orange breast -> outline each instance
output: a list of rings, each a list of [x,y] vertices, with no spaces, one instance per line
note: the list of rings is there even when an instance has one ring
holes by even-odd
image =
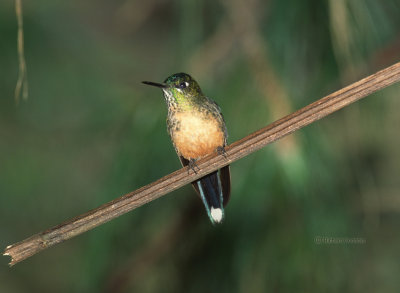
[[[220,146],[224,146],[224,134],[220,128],[217,120],[211,118],[214,117],[205,117],[200,114],[187,113],[176,113],[175,117],[180,123],[179,130],[173,132],[172,137],[173,142],[178,153],[180,155],[187,159],[197,159],[213,152]]]

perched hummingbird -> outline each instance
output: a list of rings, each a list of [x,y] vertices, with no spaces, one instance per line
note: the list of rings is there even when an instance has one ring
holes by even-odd
[[[223,117],[219,106],[212,100],[203,94],[197,82],[189,75],[185,73],[178,73],[170,76],[162,83],[158,83],[146,81],[142,83],[161,88],[168,108],[167,123],[167,130],[177,153],[183,166],[187,166],[195,171],[196,164],[195,161],[215,151],[225,156],[225,148],[227,141],[227,131]],[[212,223],[219,223],[223,220],[224,214],[224,207],[228,202],[230,195],[230,170],[229,165],[219,170],[207,175],[192,183],[193,187],[200,196],[202,200],[208,215]]]

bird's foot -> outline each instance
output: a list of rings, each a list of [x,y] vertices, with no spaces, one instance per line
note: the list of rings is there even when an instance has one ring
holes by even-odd
[[[199,171],[200,169],[197,165],[196,163],[196,159],[190,159],[188,165],[188,174],[190,169],[193,170],[193,171],[196,175],[198,170]],[[197,167],[197,171],[196,170]]]
[[[225,150],[225,147],[224,146],[220,146],[217,148],[217,152],[220,156],[221,154],[226,160],[227,158],[227,154]]]

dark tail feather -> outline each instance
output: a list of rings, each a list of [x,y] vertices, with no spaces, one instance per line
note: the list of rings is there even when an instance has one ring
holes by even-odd
[[[230,169],[229,165],[222,168],[217,172],[212,173],[192,183],[192,185],[201,198],[206,209],[207,213],[210,218],[212,223],[217,223],[221,222],[224,216],[224,208],[227,204],[230,198]],[[183,166],[187,166],[190,162],[181,156],[179,156],[181,162]],[[221,217],[220,221],[216,221],[211,214],[211,208],[213,208],[213,214],[217,219],[221,212]]]
[[[224,207],[226,206],[229,201],[231,192],[231,184],[230,169],[229,165],[227,165],[219,170],[219,173],[222,190],[223,199],[223,203]]]
[[[222,188],[218,172],[217,171],[206,176],[195,182],[197,184],[201,198],[206,209],[208,215],[212,223],[220,223],[222,220],[224,215],[223,202]]]

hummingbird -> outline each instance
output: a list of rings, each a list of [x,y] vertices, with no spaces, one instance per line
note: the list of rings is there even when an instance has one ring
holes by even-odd
[[[182,165],[192,169],[196,172],[196,161],[205,156],[214,152],[218,153],[225,156],[225,147],[227,143],[227,130],[221,110],[217,103],[203,94],[198,83],[188,74],[184,73],[177,73],[170,76],[162,83],[143,81],[144,84],[157,87],[162,89],[168,110],[167,119],[167,130],[173,145]],[[192,185],[201,199],[212,224],[221,223],[224,217],[224,207],[228,203],[230,196],[230,167],[227,165],[219,170],[209,174],[193,182]]]

